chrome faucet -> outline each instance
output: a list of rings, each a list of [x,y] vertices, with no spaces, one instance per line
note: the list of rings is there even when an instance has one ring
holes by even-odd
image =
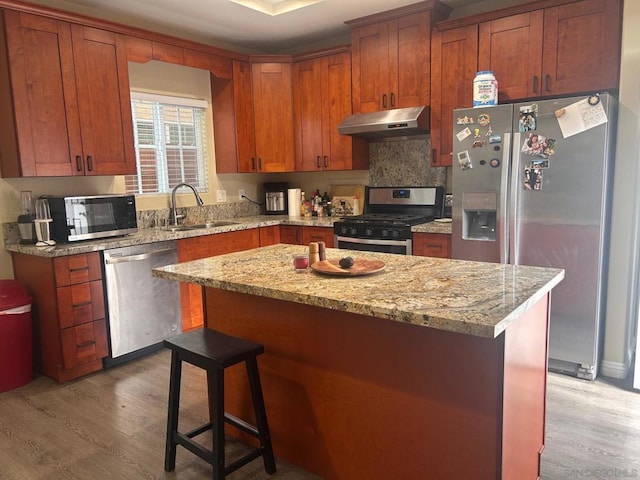
[[[186,187],[190,188],[193,192],[195,196],[198,206],[203,206],[204,202],[193,185],[186,183],[180,183],[173,188],[172,192],[170,217],[173,223],[176,227],[178,224],[178,219],[176,205],[176,191],[181,187]]]

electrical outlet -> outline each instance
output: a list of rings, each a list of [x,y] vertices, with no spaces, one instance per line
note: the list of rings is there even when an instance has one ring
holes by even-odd
[[[243,198],[245,194],[245,190],[243,189],[239,189],[238,192],[238,196],[241,200]]]
[[[227,199],[225,190],[217,190],[217,202],[219,203],[226,202]]]

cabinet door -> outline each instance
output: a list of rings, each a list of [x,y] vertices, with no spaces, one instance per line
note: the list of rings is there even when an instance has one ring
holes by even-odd
[[[473,80],[477,71],[478,33],[478,25],[471,25],[442,32],[434,32],[432,39],[432,47],[431,70],[432,74],[431,97],[431,136],[432,154],[431,161],[434,166],[451,166],[453,126],[453,110],[457,108],[471,107],[473,102]]]
[[[399,108],[428,105],[430,94],[430,21],[431,15],[429,11],[402,17],[390,23],[389,42],[389,76],[390,80],[388,108]]]
[[[491,70],[497,78],[500,103],[541,95],[542,50],[543,32],[543,12],[540,10],[481,23],[479,27],[478,71]]]
[[[9,158],[3,158],[3,176],[69,176],[84,173],[82,161],[82,145],[80,137],[80,126],[77,109],[77,99],[72,52],[70,24],[48,18],[5,10],[4,15],[13,107],[16,127],[15,138],[9,138],[9,133],[4,126],[0,138],[5,145],[17,142],[17,154],[21,165],[8,165]],[[75,156],[80,158],[79,169],[76,168]],[[8,85],[1,87],[9,89]]]
[[[235,121],[237,137],[236,147],[237,149],[237,172],[257,172],[256,145],[256,140],[252,94],[251,79],[251,68],[248,63],[234,60],[233,65],[233,94],[235,106]]]
[[[307,245],[311,242],[316,242],[321,241],[325,242],[325,247],[332,248],[334,245],[334,241],[333,228],[325,227],[308,227],[304,226],[306,227],[302,227],[302,244]]]
[[[253,63],[252,68],[252,88],[258,170],[264,172],[285,172],[294,170],[293,108],[292,89],[292,76],[291,63]]]
[[[133,134],[125,40],[123,36],[111,32],[79,25],[71,25],[75,70],[78,95],[78,109],[80,117],[83,147],[86,165],[85,175],[108,175],[135,174],[136,168]]]
[[[259,227],[259,246],[265,246],[272,245],[280,243],[280,228],[278,224],[274,226]]]
[[[419,233],[415,233],[413,236],[413,255],[418,256],[426,256],[444,258],[450,258],[451,244],[451,234]]]
[[[354,166],[354,156],[358,156],[358,152],[354,152],[352,137],[338,134],[338,126],[352,111],[351,78],[351,58],[349,52],[329,56],[323,60],[322,77],[322,96],[323,118],[322,128],[323,136],[323,153],[322,164],[324,169],[331,170],[351,170]]]
[[[583,1],[546,9],[544,15],[543,80],[543,95],[551,94],[556,95],[618,88],[619,78],[621,9],[619,0],[585,0]]]
[[[280,225],[280,242],[282,243],[299,245],[302,244],[302,238],[301,231],[302,227],[298,226],[288,225]]]
[[[322,97],[323,92],[322,77],[323,59],[314,59],[295,63],[293,67],[293,89],[295,116],[296,164],[296,171],[315,171],[323,169],[323,134],[325,130],[323,126],[323,105],[325,101]]]
[[[389,100],[389,22],[383,22],[352,29],[352,79],[353,113],[360,113],[373,112],[388,108]]]

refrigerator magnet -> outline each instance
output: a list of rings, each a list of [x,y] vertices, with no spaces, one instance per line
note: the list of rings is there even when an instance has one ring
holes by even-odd
[[[499,134],[495,134],[497,135],[491,135],[489,138],[489,143],[492,144],[501,143],[502,141],[502,136]]]
[[[522,144],[521,152],[527,155],[548,158],[548,154],[546,154],[544,150],[548,148],[547,138],[543,136],[536,133],[530,133],[524,141],[523,146]],[[552,143],[555,144],[555,139]]]
[[[498,158],[492,158],[490,161],[490,165],[492,168],[496,168],[500,166],[500,159]]]
[[[465,150],[457,153],[458,163],[463,171],[468,170],[472,168],[472,164],[471,159],[469,155],[469,152]]]
[[[472,133],[468,126],[461,131],[456,134],[456,136],[459,142],[461,142],[471,135]]]
[[[475,140],[473,143],[472,148],[477,148],[484,147],[486,143],[484,140]]]
[[[490,125],[490,115],[488,114],[483,114],[485,113],[478,115],[478,123],[481,127],[485,127]]]
[[[542,169],[531,164],[524,167],[524,180],[523,184],[524,190],[538,191],[542,190],[543,173]]]
[[[480,130],[479,128],[475,128],[474,131],[474,138],[479,138],[480,136]]]
[[[523,133],[529,131],[536,130],[537,122],[537,117],[538,107],[536,103],[531,105],[523,106],[519,108],[519,132]]]
[[[468,116],[463,116],[465,117],[458,117],[456,123],[458,125],[466,125],[475,123],[473,118]]]

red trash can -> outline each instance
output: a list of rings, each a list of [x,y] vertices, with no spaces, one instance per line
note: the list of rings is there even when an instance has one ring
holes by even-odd
[[[29,383],[33,378],[32,339],[31,304],[31,299],[24,287],[17,280],[0,280],[0,393]]]

